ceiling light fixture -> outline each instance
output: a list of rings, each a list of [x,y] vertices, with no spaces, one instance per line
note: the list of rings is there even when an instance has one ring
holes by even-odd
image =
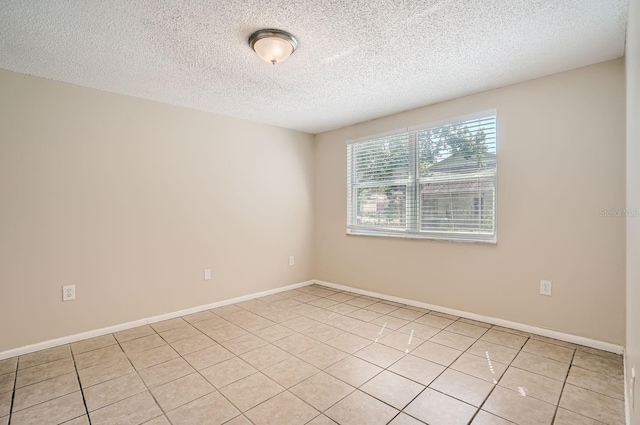
[[[259,57],[269,63],[274,64],[285,61],[296,49],[298,45],[297,39],[291,34],[285,31],[274,29],[263,29],[253,33],[249,38],[249,44]]]

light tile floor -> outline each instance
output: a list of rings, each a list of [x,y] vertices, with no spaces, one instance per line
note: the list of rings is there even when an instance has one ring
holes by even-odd
[[[552,339],[315,285],[269,296],[0,361],[0,425],[46,424],[249,425],[366,425],[471,424],[475,425],[530,424],[624,424],[622,361],[620,356]]]

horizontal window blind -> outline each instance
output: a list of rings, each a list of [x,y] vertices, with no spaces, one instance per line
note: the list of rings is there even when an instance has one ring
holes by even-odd
[[[401,131],[392,134],[347,143],[347,233],[358,234],[491,242],[496,241],[496,119],[495,112],[439,125]]]

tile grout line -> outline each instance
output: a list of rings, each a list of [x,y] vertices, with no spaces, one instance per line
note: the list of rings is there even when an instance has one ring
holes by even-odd
[[[16,362],[15,373],[14,382],[12,390],[11,402],[10,404],[8,416],[8,420],[7,425],[11,425],[11,423],[13,416],[13,405],[15,400],[15,396],[16,390],[19,366],[20,358],[18,357]]]
[[[552,419],[552,423],[555,422],[556,417],[558,411],[560,407],[560,403],[566,386],[568,377],[570,373],[577,350],[578,349],[576,349],[573,354],[567,370],[560,394],[558,400]]]
[[[69,349],[73,363],[76,376],[82,397],[88,422],[89,422],[89,425],[91,425],[91,419],[89,415],[89,412],[86,400],[84,393],[84,389],[80,380],[79,372],[77,366],[75,359],[75,355],[72,349],[71,344],[69,344]]]

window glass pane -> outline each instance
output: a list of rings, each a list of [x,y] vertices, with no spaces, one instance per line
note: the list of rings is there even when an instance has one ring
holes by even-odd
[[[406,226],[406,186],[396,185],[392,186],[370,187],[357,189],[357,217],[356,224],[360,226],[374,228],[401,229],[404,230]]]
[[[401,134],[392,136],[360,143],[354,144],[352,153],[354,163],[355,183],[381,182],[408,179],[410,172],[410,164],[409,139],[407,134]]]
[[[481,234],[486,233],[493,233],[494,178],[490,177],[485,179],[444,181],[420,184],[420,231],[475,233]]]

